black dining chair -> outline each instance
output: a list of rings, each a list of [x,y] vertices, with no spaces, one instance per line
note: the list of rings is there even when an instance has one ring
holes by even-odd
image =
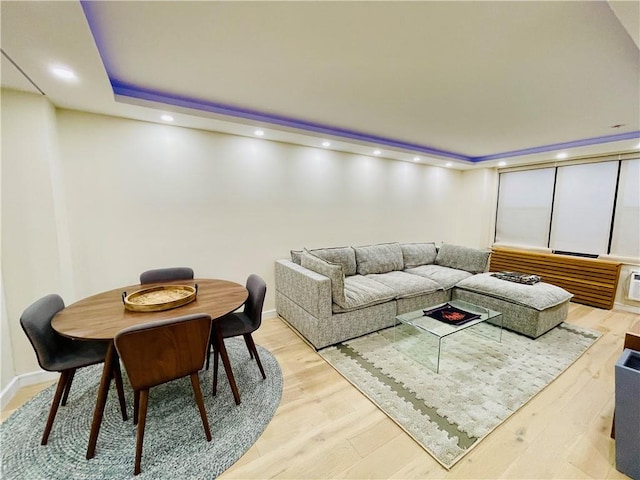
[[[70,339],[59,334],[52,328],[51,321],[56,314],[65,308],[64,302],[58,294],[50,294],[36,301],[25,310],[20,319],[20,323],[35,351],[40,367],[46,371],[59,372],[60,376],[41,441],[41,445],[46,445],[60,404],[66,405],[76,369],[104,362],[109,343],[105,341],[83,341]],[[112,374],[115,378],[123,420],[127,420],[126,407],[120,367],[118,362],[114,362],[114,366]]]
[[[253,274],[248,277],[246,284],[248,292],[248,297],[246,301],[242,312],[233,312],[215,320],[219,327],[222,339],[234,337],[242,335],[244,338],[251,357],[255,359],[264,380],[266,376],[255,343],[252,337],[252,333],[256,331],[261,325],[262,311],[266,293],[266,283],[259,275]],[[215,325],[213,327],[209,345],[213,348],[214,362],[213,394],[216,394],[217,385],[218,363],[219,352],[217,346],[217,341],[215,337]],[[209,358],[207,357],[206,369],[209,369]]]
[[[115,346],[125,367],[129,380],[134,391],[134,424],[138,424],[137,433],[134,476],[141,472],[141,461],[149,393],[149,388],[189,375],[204,428],[207,441],[211,441],[211,434],[199,381],[198,372],[202,367],[208,346],[211,326],[211,317],[205,314],[194,314],[161,321],[151,322],[123,329],[114,337]]]
[[[140,284],[146,284],[163,282],[167,281],[184,280],[190,280],[194,278],[194,272],[192,268],[188,267],[172,267],[168,268],[164,268],[148,270],[140,274]]]

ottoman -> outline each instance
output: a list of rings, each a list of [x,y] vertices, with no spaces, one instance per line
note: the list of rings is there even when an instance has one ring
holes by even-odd
[[[565,320],[568,313],[569,302],[573,295],[562,288],[542,282],[531,285],[517,283],[496,278],[489,273],[483,273],[472,276],[457,283],[452,293],[452,298],[464,301],[503,313],[503,327],[532,338],[536,338],[545,333]]]

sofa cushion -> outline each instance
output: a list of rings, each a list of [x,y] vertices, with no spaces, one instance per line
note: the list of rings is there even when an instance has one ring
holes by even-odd
[[[356,258],[354,249],[351,247],[335,247],[331,248],[310,249],[310,252],[315,255],[331,263],[338,264],[342,266],[345,276],[356,275]]]
[[[344,273],[341,265],[331,263],[314,255],[305,249],[301,255],[301,266],[327,277],[331,280],[332,299],[334,303],[343,304],[345,303],[344,287]]]
[[[430,279],[400,271],[395,271],[382,274],[373,274],[366,276],[393,289],[395,293],[395,298],[408,298],[416,296],[435,292],[442,289],[439,284]]]
[[[333,313],[340,313],[374,305],[386,302],[394,299],[395,295],[395,291],[389,287],[370,278],[359,275],[355,275],[344,278],[344,291],[345,301],[341,304],[335,301],[332,307]]]
[[[357,273],[361,275],[384,273],[396,270],[402,270],[404,268],[402,250],[399,243],[390,243],[388,244],[382,244],[354,247],[357,264]]]
[[[437,283],[442,289],[447,290],[454,286],[462,280],[471,276],[472,274],[464,270],[457,269],[436,265],[423,265],[421,266],[405,270],[406,273],[427,278]]]
[[[405,243],[400,245],[403,256],[404,268],[407,269],[423,265],[433,264],[437,255],[437,251],[434,243]]]
[[[549,284],[541,282],[531,285],[521,284],[507,281],[494,277],[489,273],[474,275],[458,283],[456,288],[482,294],[532,308],[541,311],[560,304],[569,300],[573,295],[562,288]]]
[[[438,265],[467,271],[473,273],[480,273],[485,271],[487,266],[487,262],[489,258],[490,252],[483,250],[448,244],[443,244],[439,249],[435,262]]]

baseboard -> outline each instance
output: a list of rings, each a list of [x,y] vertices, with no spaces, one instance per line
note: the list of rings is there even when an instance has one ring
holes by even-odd
[[[0,408],[4,409],[6,406],[13,398],[19,389],[26,386],[49,381],[58,379],[59,374],[56,372],[51,372],[40,370],[39,371],[31,372],[14,377],[4,389],[0,393]]]
[[[619,310],[628,312],[636,314],[640,314],[640,307],[624,304],[616,302],[613,309],[615,310]]]
[[[278,312],[274,309],[270,310],[266,310],[268,311],[263,310],[262,314],[262,318],[263,320],[267,319],[276,318],[278,317],[277,313]]]

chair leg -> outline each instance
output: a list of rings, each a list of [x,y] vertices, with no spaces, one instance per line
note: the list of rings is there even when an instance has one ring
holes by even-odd
[[[251,348],[250,342],[247,337],[250,334],[243,334],[247,348],[250,355],[250,358],[253,359],[254,357],[253,352]]]
[[[199,378],[197,373],[193,373],[190,375],[192,387],[194,392],[196,401],[200,414],[205,432],[206,437],[207,441],[211,441],[211,434],[202,394],[200,386]]]
[[[49,435],[50,434],[55,417],[70,376],[71,375],[70,370],[63,370],[61,373],[53,400],[51,406],[46,424],[41,441],[41,445],[47,445]]]
[[[138,390],[134,392],[134,407],[133,420],[133,424],[136,425],[138,424],[139,412],[140,395],[140,391]]]
[[[212,341],[210,340],[209,342],[208,351],[206,359],[206,365],[205,369],[208,370],[209,368],[210,362],[210,358],[212,351]]]
[[[135,458],[134,475],[138,475],[141,471],[141,459],[143,446],[144,432],[145,430],[149,389],[143,389],[140,393],[140,402],[139,423],[137,428],[136,451]]]
[[[245,339],[250,346],[250,348],[253,352],[260,371],[263,379],[266,379],[266,375],[265,373],[258,354],[257,349],[254,342],[251,334],[247,334],[246,336],[245,334]]]
[[[219,361],[219,349],[215,346],[213,347],[214,363],[213,381],[212,388],[212,395],[216,396],[217,390],[218,373]]]
[[[115,381],[117,391],[122,415],[123,421],[127,421],[128,417],[127,415],[126,404],[124,394],[123,382],[122,377],[119,359],[115,359],[113,366],[113,374]]]
[[[113,363],[119,359],[113,341],[109,341],[99,385],[95,408],[93,415],[86,455],[86,459],[89,460],[95,456],[95,450],[102,420],[104,416],[104,412],[113,373]]]
[[[66,406],[67,401],[76,369],[74,368],[70,369],[68,379],[67,379],[65,388],[61,403],[62,406]]]
[[[241,401],[237,385],[233,373],[227,351],[225,346],[223,337],[218,322],[214,320],[213,325],[214,325],[215,339],[214,350],[218,351],[222,360],[234,398],[236,405],[240,405]],[[214,390],[217,382],[217,378],[214,371]]]

